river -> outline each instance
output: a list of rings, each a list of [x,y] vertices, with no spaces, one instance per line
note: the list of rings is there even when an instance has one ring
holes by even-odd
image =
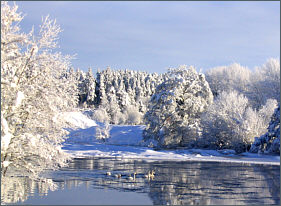
[[[103,158],[79,158],[73,159],[67,167],[54,172],[44,173],[45,177],[52,179],[57,185],[56,190],[52,191],[48,190],[44,184],[26,180],[22,181],[21,187],[7,192],[1,195],[1,199],[14,204],[32,204],[36,205],[43,204],[50,205],[54,204],[75,205],[92,205],[99,204],[112,205],[116,204],[121,205],[153,205],[194,205],[198,204],[203,205],[209,205],[230,204],[234,205],[253,204],[280,204],[280,166],[243,163],[202,162],[196,161],[148,161],[133,159]],[[154,177],[148,178],[145,176],[154,169],[155,172]],[[135,178],[133,178],[133,173],[136,173]],[[121,173],[121,177],[115,176]]]

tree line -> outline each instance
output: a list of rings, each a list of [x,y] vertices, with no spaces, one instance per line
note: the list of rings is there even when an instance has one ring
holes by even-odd
[[[234,149],[238,152],[249,151],[251,146],[255,139],[265,133],[273,113],[280,101],[280,64],[278,60],[271,58],[264,65],[257,67],[253,71],[237,63],[226,66],[217,67],[210,69],[203,74],[197,72],[194,67],[181,66],[177,68],[173,68],[161,75],[155,73],[151,74],[144,72],[128,70],[115,70],[108,68],[102,71],[97,71],[95,76],[90,68],[87,72],[70,70],[71,76],[75,76],[78,87],[79,107],[92,110],[92,118],[98,121],[114,124],[145,124],[144,141],[155,139],[158,147],[164,148],[187,147],[194,147],[218,149]]]

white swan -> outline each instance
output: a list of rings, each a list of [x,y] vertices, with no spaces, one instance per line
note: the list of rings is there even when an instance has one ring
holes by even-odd
[[[116,179],[117,178],[121,178],[122,175],[120,174],[115,174]]]
[[[138,173],[134,172],[133,174],[133,178],[131,175],[129,175],[128,180],[135,180],[136,178],[136,174]]]
[[[144,178],[148,178],[149,180],[154,178],[155,172],[154,170],[150,171],[152,172],[148,171],[148,174],[144,176],[146,177]]]
[[[134,180],[134,179],[130,174],[129,177],[126,179],[130,180]]]

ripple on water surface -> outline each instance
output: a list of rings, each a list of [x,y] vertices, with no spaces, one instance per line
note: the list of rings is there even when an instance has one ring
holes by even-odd
[[[170,204],[174,205],[213,204],[280,204],[280,166],[272,165],[246,164],[211,162],[206,162],[184,161],[186,162],[159,161],[149,162],[141,160],[109,158],[77,158],[72,161],[69,166],[58,171],[47,174],[45,175],[57,183],[58,187],[56,191],[49,191],[43,190],[44,186],[37,183],[23,183],[25,189],[24,194],[26,194],[23,204],[111,204],[152,204],[163,205]],[[12,193],[9,193],[9,199],[17,200]],[[152,170],[156,171],[154,177],[148,177]],[[5,197],[1,195],[2,202]],[[15,196],[19,194],[14,191]],[[136,173],[135,178],[133,173]]]

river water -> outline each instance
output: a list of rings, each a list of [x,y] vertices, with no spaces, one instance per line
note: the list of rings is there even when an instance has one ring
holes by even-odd
[[[207,162],[186,161],[182,162],[164,161],[153,161],[151,162],[140,160],[109,158],[96,158],[77,158],[70,162],[69,166],[58,171],[46,173],[45,176],[52,179],[58,186],[56,190],[51,191],[43,184],[25,180],[19,185],[20,189],[15,188],[1,195],[1,200],[8,203],[19,204],[72,205],[92,205],[99,204],[112,205],[116,204],[121,205],[147,205],[169,205],[192,205],[196,204],[205,205],[232,204],[230,205],[259,204],[280,204],[280,166],[272,165],[233,163]],[[147,178],[146,175],[153,170],[155,171],[154,178]],[[114,177],[120,173],[122,177]],[[134,179],[132,173],[137,173]],[[107,174],[110,171],[111,175]]]

